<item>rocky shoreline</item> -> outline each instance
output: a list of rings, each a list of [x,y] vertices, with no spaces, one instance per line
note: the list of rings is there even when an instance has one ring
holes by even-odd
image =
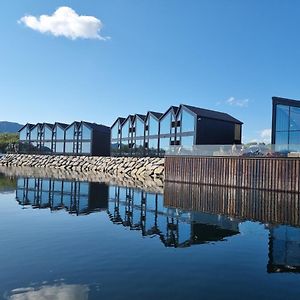
[[[123,176],[140,179],[149,177],[164,180],[164,158],[146,157],[101,157],[79,156],[67,156],[45,155],[6,154],[8,155],[0,157],[0,166],[15,167],[46,168],[82,172],[105,173],[116,176]]]

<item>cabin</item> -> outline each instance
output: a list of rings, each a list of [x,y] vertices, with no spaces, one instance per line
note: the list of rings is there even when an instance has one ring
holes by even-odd
[[[272,144],[275,144],[276,151],[287,151],[300,152],[300,101],[296,100],[278,97],[272,97],[273,104],[272,123]]]
[[[114,156],[120,155],[121,149],[121,126],[122,124],[125,120],[125,118],[119,117],[114,123],[111,127],[111,146],[110,144],[111,150],[111,154]]]
[[[137,115],[130,115],[122,122],[119,117],[112,125],[111,148],[111,152],[113,156],[123,155],[124,156],[164,156],[167,150],[174,146],[181,146],[189,149],[196,145],[226,145],[241,144],[242,126],[242,122],[226,113],[215,111],[205,109],[188,105],[182,104],[178,107],[173,105],[164,113],[154,112],[150,111],[145,115],[135,114]]]
[[[106,126],[94,123],[84,122],[86,121],[78,122],[76,121],[71,124],[65,129],[65,148],[64,153],[68,155],[75,155],[98,156],[110,156],[110,128]]]
[[[163,115],[163,113],[149,111],[146,116],[145,123],[145,155],[150,156],[154,156],[158,154],[159,146],[159,123],[160,119]]]

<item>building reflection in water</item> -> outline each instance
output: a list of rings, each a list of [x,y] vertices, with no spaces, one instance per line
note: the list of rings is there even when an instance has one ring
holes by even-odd
[[[80,215],[98,211],[106,211],[110,219],[113,223],[141,233],[145,237],[158,237],[165,247],[187,247],[198,244],[217,241],[223,241],[232,236],[239,234],[239,227],[242,222],[248,220],[263,222],[269,231],[269,260],[267,268],[268,272],[300,272],[300,231],[299,226],[300,218],[298,209],[300,196],[296,194],[287,194],[271,192],[207,186],[183,185],[169,183],[165,184],[164,194],[148,192],[138,189],[96,183],[38,178],[18,178],[17,183],[16,198],[20,205],[30,205],[34,208],[48,208],[53,211],[63,209],[72,214]]]
[[[195,244],[199,244],[211,241],[220,241],[227,237],[232,236],[239,233],[239,221],[235,220],[219,215],[214,215],[198,212],[184,211],[173,208],[168,208],[164,206],[163,194],[155,194],[129,188],[114,186],[110,186],[109,193],[109,207],[108,211],[110,218],[114,224],[119,224],[134,230],[140,230],[143,236],[158,236],[162,242],[167,247],[187,247]]]
[[[269,252],[268,272],[272,273],[275,272],[300,272],[300,232],[299,228],[292,227],[288,226],[270,226]]]
[[[105,210],[107,209],[108,187],[105,183],[96,183],[48,179],[36,178],[18,178],[17,183],[16,198],[20,205],[30,205],[34,208],[49,208],[53,211],[63,209],[67,210],[70,213],[79,215],[84,214],[88,214],[92,212]]]
[[[231,188],[218,186],[165,183],[164,196],[164,202],[166,206],[186,210],[205,212],[211,214],[224,215],[230,218],[237,218],[241,220],[248,220],[263,222],[269,230],[269,260],[267,268],[268,272],[300,272],[300,216],[299,212],[300,202],[300,194],[258,190]]]

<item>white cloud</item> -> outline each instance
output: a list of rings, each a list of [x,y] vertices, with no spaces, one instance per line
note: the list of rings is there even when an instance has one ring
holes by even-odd
[[[247,99],[237,99],[233,97],[231,97],[225,101],[228,104],[232,106],[247,107],[249,102],[249,100]]]
[[[43,15],[36,17],[31,15],[27,15],[21,18],[17,23],[23,24],[28,27],[36,31],[43,33],[47,33],[51,34],[55,36],[63,36],[70,39],[74,40],[79,38],[86,39],[91,39],[106,40],[110,37],[104,37],[99,34],[103,26],[103,22],[95,17],[91,16],[78,15],[72,8],[68,7],[60,7],[51,15]]]
[[[270,143],[271,141],[271,129],[263,129],[264,130],[261,130],[260,134],[261,140],[262,138],[264,142]]]

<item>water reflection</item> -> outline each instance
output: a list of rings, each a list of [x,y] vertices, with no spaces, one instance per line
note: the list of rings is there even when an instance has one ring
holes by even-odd
[[[299,228],[292,227],[288,226],[270,226],[269,255],[268,272],[272,273],[275,272],[300,272],[300,232]]]
[[[23,206],[30,205],[34,208],[49,208],[53,211],[63,209],[67,210],[69,213],[78,215],[83,214],[88,214],[96,211],[107,210],[108,186],[103,183],[98,183],[82,182],[36,178],[18,178],[17,182],[16,197],[17,201]]]
[[[239,233],[238,220],[230,220],[224,216],[211,215],[199,212],[183,211],[173,208],[169,208],[164,206],[163,194],[158,194],[146,193],[143,191],[114,186],[110,186],[110,192],[108,213],[112,222],[127,227],[132,230],[140,230],[143,236],[158,236],[163,244],[167,247],[187,247],[195,244],[199,244],[211,241],[220,241],[225,238]]]
[[[290,194],[209,186],[202,186],[166,183],[164,189],[164,194],[149,192],[139,189],[101,183],[38,178],[19,177],[17,181],[16,198],[19,204],[25,207],[29,205],[34,208],[56,210],[63,209],[72,214],[82,215],[94,212],[106,211],[112,223],[140,233],[144,237],[157,237],[165,247],[182,248],[204,243],[225,241],[239,234],[241,230],[241,225],[244,221],[251,220],[263,222],[269,233],[269,259],[267,267],[267,272],[300,272],[300,231],[299,227],[300,223],[299,209],[300,201],[298,194]]]
[[[89,297],[89,288],[87,285],[73,284],[67,284],[61,283],[63,284],[48,285],[44,285],[40,287],[36,288],[33,287],[13,289],[7,299],[14,300],[45,300],[49,299],[58,300],[69,300],[73,299],[82,300],[87,300]]]

